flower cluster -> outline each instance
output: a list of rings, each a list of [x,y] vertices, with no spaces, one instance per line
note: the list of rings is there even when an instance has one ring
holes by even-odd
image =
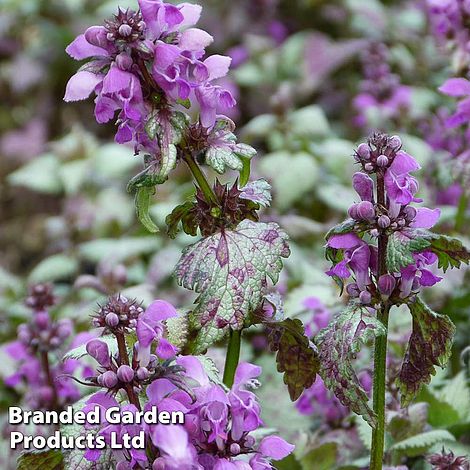
[[[267,470],[271,468],[270,459],[281,459],[293,451],[293,446],[276,436],[267,436],[257,443],[255,438],[250,433],[258,429],[262,422],[260,418],[260,408],[255,395],[249,388],[257,385],[256,379],[262,370],[258,367],[247,363],[240,363],[236,372],[234,386],[229,390],[219,384],[211,382],[199,359],[193,356],[181,356],[176,359],[176,364],[186,371],[182,375],[187,381],[197,385],[191,386],[191,392],[184,391],[166,378],[157,378],[146,389],[147,401],[143,410],[149,410],[153,405],[164,411],[183,411],[185,418],[185,425],[168,425],[143,423],[142,425],[113,425],[102,421],[99,433],[106,437],[112,432],[134,435],[143,430],[157,455],[152,465],[144,451],[131,449],[128,455],[116,452],[119,470],[130,469],[137,463],[145,468],[170,470],[199,468],[204,469],[214,469],[243,468],[257,470]],[[98,405],[104,408],[118,405],[117,400],[104,393],[97,393],[88,400],[86,407]],[[100,451],[88,451],[87,456],[88,460],[97,460],[100,456]],[[138,411],[134,405],[123,405],[121,411]]]
[[[88,378],[89,383],[101,386],[114,394],[122,389],[129,392],[133,395],[141,391],[144,384],[157,373],[158,358],[167,359],[174,357],[178,350],[163,336],[165,331],[163,321],[177,316],[176,310],[167,302],[160,300],[156,300],[145,310],[134,300],[130,300],[120,294],[109,299],[93,318],[93,324],[97,327],[102,327],[102,334],[105,335],[110,333],[116,337],[119,347],[116,353],[112,352],[105,341],[99,338],[89,341],[86,346],[87,353],[96,360],[100,367],[96,376]],[[135,331],[138,341],[134,346],[131,360],[129,359],[124,335]],[[154,340],[157,344],[156,351],[157,355],[151,354],[151,346]]]
[[[363,233],[367,231],[374,239],[383,234],[394,237],[389,243],[410,244],[413,240],[416,229],[428,229],[435,225],[440,216],[440,209],[416,208],[410,203],[423,201],[415,196],[419,187],[417,180],[410,173],[421,168],[416,160],[402,149],[400,137],[375,134],[366,142],[359,145],[354,158],[362,166],[362,171],[354,173],[353,185],[361,200],[350,207],[349,214],[351,218],[358,226],[358,232]],[[429,269],[437,260],[436,254],[427,250],[414,253],[398,272],[378,275],[377,246],[360,237],[355,231],[345,233],[335,234],[328,238],[328,247],[337,250],[343,250],[343,257],[326,274],[342,279],[347,279],[354,275],[354,282],[349,283],[346,288],[349,295],[365,305],[375,304],[382,298],[396,296],[400,299],[405,299],[421,287],[431,286],[442,280]],[[377,200],[374,189],[377,185],[381,185],[384,191],[384,200]],[[376,183],[371,177],[372,173],[377,175]]]
[[[225,76],[232,60],[228,57],[215,55],[204,58],[206,48],[214,40],[207,32],[194,27],[201,14],[201,6],[185,3],[178,5],[167,4],[160,0],[139,0],[140,11],[124,10],[120,9],[116,15],[102,26],[94,26],[78,37],[68,46],[67,51],[75,60],[91,59],[70,80],[66,88],[65,101],[85,100],[92,92],[96,92],[95,117],[99,123],[109,122],[118,113],[116,141],[120,143],[134,142],[137,150],[142,149],[156,156],[161,150],[153,139],[149,138],[148,117],[156,113],[155,120],[160,131],[160,148],[164,139],[171,140],[171,108],[198,103],[200,110],[200,125],[204,128],[210,128],[214,125],[218,109],[231,107],[236,104],[229,91],[216,84],[215,80]]]
[[[80,396],[79,390],[74,383],[65,376],[82,370],[84,374],[90,373],[88,368],[83,369],[78,360],[70,359],[63,361],[50,361],[55,356],[60,356],[63,351],[65,343],[70,337],[72,330],[72,323],[66,319],[54,321],[46,309],[54,304],[54,298],[52,291],[52,286],[47,284],[39,284],[31,287],[25,303],[32,309],[32,319],[28,322],[18,326],[18,340],[6,345],[6,353],[18,362],[17,372],[5,379],[5,385],[12,387],[26,386],[25,399],[29,406],[34,409],[59,409],[68,404],[75,402]],[[83,334],[77,336],[72,343],[72,348],[89,339],[91,335]]]
[[[433,33],[439,43],[445,45],[450,42],[453,47],[464,54],[468,54],[470,37],[468,27],[468,23],[470,16],[470,2],[467,0],[427,0],[427,10]]]
[[[353,105],[357,113],[355,120],[356,124],[361,127],[368,127],[370,117],[378,116],[381,120],[388,120],[398,118],[400,114],[407,110],[411,103],[411,96],[409,87],[401,84],[398,76],[392,73],[388,64],[389,56],[388,49],[386,45],[382,43],[374,43],[362,54],[363,73],[364,79],[361,84],[361,88],[360,92],[354,99]]]

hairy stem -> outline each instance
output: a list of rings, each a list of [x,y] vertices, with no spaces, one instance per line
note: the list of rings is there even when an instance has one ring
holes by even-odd
[[[216,194],[214,193],[207,180],[205,175],[201,169],[192,156],[187,153],[185,153],[184,157],[183,157],[199,187],[202,191],[208,202],[209,200],[212,204],[217,205],[219,204]]]
[[[378,319],[384,324],[386,332],[385,335],[377,337],[375,341],[374,360],[373,395],[373,409],[377,417],[377,424],[375,428],[372,432],[372,442],[371,449],[370,470],[381,470],[382,466],[384,451],[385,417],[386,371],[387,335],[390,304],[383,300],[377,312]],[[385,231],[381,230],[378,239],[378,277],[387,273],[386,258],[386,253],[388,241],[388,236]],[[385,191],[383,173],[377,173],[377,203],[385,208]]]
[[[456,214],[455,221],[455,227],[454,227],[457,232],[461,232],[465,225],[466,216],[466,212],[469,200],[467,193],[464,189],[460,197]]]
[[[234,382],[235,373],[238,365],[240,355],[241,337],[241,330],[230,330],[230,336],[228,345],[224,370],[223,381],[227,387],[231,388]]]
[[[59,405],[57,390],[51,371],[50,366],[48,352],[46,351],[41,351],[40,354],[41,363],[43,371],[46,377],[47,383],[52,391],[52,409],[59,411],[60,406]]]
[[[115,336],[117,340],[119,353],[120,361],[122,365],[129,365],[129,359],[128,355],[126,342],[125,337],[123,333],[116,333]],[[128,396],[130,402],[140,411],[141,407],[139,399],[132,385],[131,384],[127,384],[125,389]]]

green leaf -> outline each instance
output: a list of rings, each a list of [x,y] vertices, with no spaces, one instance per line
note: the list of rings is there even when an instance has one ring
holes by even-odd
[[[428,421],[431,426],[435,427],[446,428],[455,424],[460,421],[459,413],[455,408],[437,393],[429,387],[423,387],[418,396],[417,397],[417,401],[428,403]]]
[[[180,98],[176,100],[177,103],[181,105],[187,109],[189,109],[191,107],[191,103],[190,99],[186,99],[184,100]]]
[[[395,232],[389,237],[387,246],[386,257],[387,268],[389,272],[400,272],[400,269],[415,263],[413,256],[412,254],[429,247],[430,243],[427,239],[420,237],[414,238],[416,232],[412,231],[404,231],[402,232]]]
[[[17,470],[58,470],[62,469],[63,455],[59,450],[49,450],[42,452],[34,452],[24,453],[17,459]]]
[[[389,451],[397,451],[401,454],[411,457],[419,456],[425,454],[428,449],[435,444],[450,441],[455,441],[455,438],[452,434],[445,430],[431,430],[406,439],[399,442],[390,447]]]
[[[123,237],[118,239],[108,238],[96,239],[79,245],[79,250],[80,256],[86,260],[96,263],[105,258],[112,258],[114,262],[123,261],[133,257],[155,253],[159,249],[161,242],[157,237],[151,236],[146,236],[142,237]]]
[[[338,451],[336,442],[327,442],[315,448],[307,453],[301,460],[301,465],[304,470],[309,470],[313,469],[318,470],[330,470],[335,467]]]
[[[408,305],[413,318],[413,330],[409,340],[402,367],[397,380],[397,385],[400,390],[402,407],[407,406],[414,398],[423,384],[430,382],[431,378],[436,372],[434,366],[444,367],[450,357],[455,327],[451,320],[445,315],[439,315],[432,310],[418,298]]]
[[[313,156],[305,152],[292,153],[287,151],[280,151],[265,155],[259,162],[259,171],[272,183],[276,197],[276,204],[282,211],[290,208],[292,204],[300,200],[309,192],[313,192],[317,183],[319,175],[319,170],[318,165]]]
[[[320,374],[326,386],[334,393],[341,403],[349,408],[357,414],[362,416],[374,428],[376,423],[376,416],[368,405],[368,397],[361,385],[356,375],[351,362],[360,350],[362,345],[372,341],[375,337],[386,334],[385,326],[363,306],[351,302],[345,310],[334,318],[327,327],[320,331],[315,340],[319,348],[320,365]]]
[[[355,230],[357,223],[354,219],[346,219],[346,220],[335,226],[330,229],[327,233],[325,237],[327,241],[331,236],[336,235],[342,234],[349,233]]]
[[[326,136],[329,132],[329,124],[321,107],[315,105],[311,105],[297,110],[290,114],[288,120],[292,131],[297,135],[311,139]]]
[[[193,343],[194,354],[204,351],[212,344],[224,337],[229,328],[241,329],[250,313],[256,310],[262,301],[268,277],[275,283],[282,268],[282,258],[289,256],[290,252],[287,242],[287,235],[274,223],[257,223],[245,219],[233,230],[225,230],[208,237],[186,248],[176,267],[176,277],[179,284],[200,294],[196,301],[197,305],[190,316],[191,326],[199,331]]]
[[[135,203],[136,213],[139,220],[150,233],[156,233],[160,230],[150,217],[149,210],[151,197],[155,194],[155,188],[149,187],[141,187],[137,189],[135,196]]]
[[[313,383],[319,370],[318,352],[305,334],[305,327],[299,319],[293,319],[289,318],[280,322],[274,323],[267,322],[266,325],[270,331],[269,338],[270,347],[272,351],[277,351],[276,359],[278,372],[284,373],[284,383],[287,385],[290,397],[292,401],[297,400],[305,389],[310,387]]]
[[[55,281],[72,278],[78,270],[78,263],[76,259],[64,254],[55,254],[41,261],[32,271],[29,276],[29,280],[33,283]]]
[[[445,273],[448,268],[459,268],[462,262],[468,264],[470,260],[470,253],[463,245],[461,241],[457,239],[443,235],[428,232],[427,235],[430,242],[430,250],[438,256],[438,267],[443,269]]]
[[[248,183],[250,175],[251,167],[251,160],[248,158],[242,157],[240,159],[242,163],[242,169],[240,170],[239,185],[241,187],[243,187]]]
[[[59,194],[63,189],[59,172],[60,168],[60,163],[56,156],[51,154],[46,154],[36,158],[12,173],[8,177],[8,182],[13,185],[18,186],[23,186],[36,192],[50,194]]]
[[[86,343],[85,343],[65,353],[63,357],[64,361],[68,359],[79,359],[87,355],[86,347]],[[116,338],[112,335],[105,335],[98,338],[107,344],[110,354],[113,355],[118,352],[118,347]]]
[[[179,230],[179,224],[181,221],[183,228],[184,232],[192,236],[196,236],[198,228],[197,221],[190,215],[195,206],[195,201],[187,201],[183,204],[179,205],[175,207],[171,213],[166,217],[165,221],[167,225],[167,233],[170,238],[175,238]]]

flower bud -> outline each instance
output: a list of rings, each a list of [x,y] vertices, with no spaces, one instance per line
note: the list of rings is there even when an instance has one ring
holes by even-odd
[[[150,374],[147,368],[145,367],[139,367],[136,372],[136,373],[138,380],[142,381],[148,379],[150,375]]]
[[[361,143],[358,147],[357,150],[357,154],[361,159],[365,160],[369,160],[370,158],[370,150],[369,146],[365,143]]]
[[[62,340],[67,338],[68,337],[69,337],[72,332],[72,326],[70,321],[66,319],[65,319],[58,321],[57,329],[56,333],[58,337],[62,339]]]
[[[415,218],[417,214],[417,211],[414,207],[410,206],[406,206],[403,210],[403,214],[407,222],[412,222]]]
[[[359,295],[359,299],[362,304],[366,305],[370,304],[371,300],[371,294],[367,291],[362,291]]]
[[[123,24],[119,26],[118,31],[121,36],[126,37],[130,36],[132,33],[132,27],[127,24]]]
[[[128,54],[124,53],[120,53],[116,58],[116,64],[120,70],[128,70],[132,67],[133,62],[131,58]],[[122,26],[126,26],[128,25],[124,25]]]
[[[106,343],[98,339],[94,339],[89,341],[86,345],[86,350],[90,356],[94,358],[98,363],[104,367],[109,367],[110,363],[109,351],[108,347]]]
[[[374,218],[375,214],[375,210],[373,205],[371,202],[367,201],[363,201],[357,205],[357,215],[359,219],[368,220]]]
[[[253,446],[255,443],[256,442],[254,437],[250,435],[248,435],[245,439],[244,446],[249,448],[253,447]]]
[[[98,382],[99,384],[101,381],[101,385],[109,389],[113,388],[117,385],[118,381],[118,378],[116,374],[112,371],[106,371],[105,373],[98,377]]]
[[[47,329],[50,324],[50,319],[49,315],[47,311],[41,311],[34,314],[34,322],[39,329],[43,330]]]
[[[236,443],[232,443],[230,446],[230,453],[233,455],[237,455],[239,454],[241,450],[240,445]]]
[[[373,191],[374,185],[373,181],[369,176],[364,173],[360,172],[356,172],[353,176],[352,180],[354,189],[363,201],[368,201],[372,202],[373,198]]]
[[[119,323],[119,317],[113,312],[111,312],[106,315],[105,320],[106,324],[111,327],[116,327]]]
[[[356,283],[351,283],[346,286],[346,290],[349,296],[353,298],[359,297],[360,291]]]
[[[348,214],[352,219],[357,220],[359,219],[358,213],[357,208],[358,210],[358,204],[353,204],[348,210]]]
[[[26,345],[30,344],[31,338],[31,334],[27,325],[25,324],[20,324],[17,330],[17,336],[20,342],[21,342]]]
[[[378,219],[377,223],[380,228],[385,229],[389,227],[391,222],[389,217],[386,215],[381,215]]]
[[[378,286],[379,290],[382,295],[382,296],[389,297],[395,288],[396,284],[396,280],[393,275],[389,274],[385,274],[385,275],[380,276],[378,280]]]
[[[391,136],[389,140],[389,145],[393,150],[397,150],[398,149],[402,146],[402,142],[399,136],[395,135],[393,136]]]
[[[134,378],[134,371],[130,366],[126,365],[122,365],[118,368],[117,372],[117,376],[120,381],[127,383],[131,382]]]
[[[377,166],[382,168],[387,167],[389,163],[389,159],[384,155],[380,155],[377,159]]]
[[[374,167],[372,163],[367,163],[364,165],[364,169],[367,171],[373,171],[374,169]]]

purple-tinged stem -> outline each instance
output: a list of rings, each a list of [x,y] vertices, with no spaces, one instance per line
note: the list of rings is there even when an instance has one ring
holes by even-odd
[[[387,338],[389,312],[390,306],[388,301],[382,301],[380,307],[377,312],[377,317],[381,321],[385,328],[385,334],[377,337],[375,341],[374,360],[373,395],[373,410],[377,417],[377,422],[376,426],[372,431],[372,442],[371,449],[370,470],[382,470],[384,451],[385,419],[386,366]],[[387,273],[386,259],[386,255],[388,240],[388,236],[384,230],[380,230],[378,240],[378,277]],[[377,176],[377,203],[385,208],[385,196],[384,177],[382,173],[378,171]]]

